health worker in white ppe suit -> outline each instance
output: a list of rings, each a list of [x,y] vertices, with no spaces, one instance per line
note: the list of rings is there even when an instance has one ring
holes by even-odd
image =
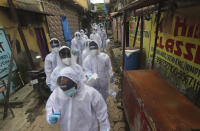
[[[96,42],[99,46],[99,48],[102,48],[102,41],[100,36],[97,32],[98,29],[95,27],[94,29],[93,27],[93,33],[90,35],[90,39]]]
[[[57,81],[56,81],[58,77],[60,71],[64,68],[68,66],[71,66],[71,53],[70,48],[66,46],[62,46],[59,50],[59,56],[61,60],[57,66],[53,71],[50,78],[51,78],[51,86],[50,88],[52,92],[56,87],[58,87],[57,85]]]
[[[107,35],[105,30],[103,24],[100,24],[100,34],[102,42],[102,45],[103,51],[106,51],[107,45],[106,39],[107,41]]]
[[[98,122],[100,126],[100,131],[108,131],[110,130],[110,126],[108,118],[107,110],[107,106],[104,100],[99,92],[93,88],[86,85],[82,83],[81,79],[82,79],[77,71],[70,67],[65,67],[60,73],[57,83],[60,87],[55,89],[49,98],[46,105],[46,111],[47,113],[46,118],[49,124],[56,124],[59,120],[60,122],[60,127],[61,131],[98,131]]]
[[[112,83],[114,82],[113,78],[113,74],[112,69],[110,57],[106,54],[101,52],[100,51],[98,44],[94,41],[93,41],[89,43],[90,54],[86,57],[83,63],[83,68],[86,73],[91,75],[96,74],[98,75],[98,78],[92,84],[93,87],[99,91],[102,95],[105,101],[107,99],[108,95],[108,78],[110,75],[110,82]]]
[[[56,38],[52,38],[50,41],[51,53],[46,56],[45,60],[45,64],[44,68],[46,76],[46,83],[50,89],[51,84],[50,79],[51,74],[56,67],[60,61],[58,53],[59,50],[61,45],[59,40]]]
[[[80,65],[82,65],[82,52],[84,49],[84,40],[81,36],[80,32],[76,32],[75,35],[74,39],[73,37],[71,44],[72,42],[71,47],[71,52],[73,56],[72,55],[74,62],[75,63],[76,63]]]
[[[85,44],[85,49],[83,51],[82,56],[82,60],[83,62],[85,58],[90,54],[89,45],[89,43],[93,40],[88,39]]]
[[[86,40],[88,39],[88,36],[86,35],[84,30],[82,29],[81,28],[80,33],[82,38]]]

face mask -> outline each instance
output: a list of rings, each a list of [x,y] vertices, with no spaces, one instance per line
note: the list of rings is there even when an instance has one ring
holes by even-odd
[[[90,51],[92,55],[97,55],[98,54],[98,50],[92,50]]]
[[[73,88],[69,89],[70,90],[64,91],[64,93],[65,95],[71,97],[75,94],[76,94],[77,90],[74,86]]]
[[[57,51],[58,53],[60,48],[58,47],[54,47],[56,48],[52,48],[52,51],[57,53]]]
[[[70,66],[71,64],[71,58],[65,58],[63,59],[62,60],[62,61],[65,65]]]

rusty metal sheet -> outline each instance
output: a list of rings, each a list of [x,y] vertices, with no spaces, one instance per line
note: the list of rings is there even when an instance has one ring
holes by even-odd
[[[152,70],[139,70],[135,71],[124,71],[123,90],[123,102],[125,106],[126,114],[129,120],[128,120],[130,125],[133,122],[131,117],[136,117],[131,115],[131,110],[136,110],[134,105],[138,105],[132,99],[136,100],[142,111],[146,118],[147,119],[151,119],[155,124],[156,129],[162,131],[188,131],[192,129],[200,129],[200,109],[195,106],[174,88],[173,88],[162,78],[158,74]]]
[[[127,77],[128,76],[124,76],[123,83],[123,89],[122,93],[123,99],[123,104],[125,111],[126,116],[128,120],[130,130],[133,131],[150,131],[150,129],[146,120],[143,112],[142,111],[137,99],[136,94],[134,90],[131,90],[131,86],[132,86],[130,82]]]

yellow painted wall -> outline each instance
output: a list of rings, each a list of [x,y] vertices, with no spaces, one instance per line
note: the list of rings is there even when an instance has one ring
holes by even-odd
[[[150,48],[149,46],[151,42],[151,31],[152,25],[151,27],[152,22],[149,20],[144,20],[144,26],[143,39],[144,45],[143,43],[143,48],[145,48],[145,53],[146,57],[148,57]],[[134,38],[136,30],[137,22],[138,18],[131,16],[129,19],[129,46],[131,46],[132,47],[134,42]],[[141,28],[140,24],[139,24],[136,40],[135,47],[140,47],[140,40],[141,32]]]
[[[40,1],[36,0],[13,0],[13,2],[17,9],[18,8],[27,10],[38,11],[43,11],[43,9]],[[6,7],[10,7],[9,6],[7,1],[9,0],[0,0],[0,6]]]
[[[38,53],[41,57],[41,54],[39,48],[37,44],[37,40],[34,28],[39,27],[36,25],[30,25],[27,27],[23,27],[22,29],[24,33],[29,49],[34,51]],[[9,19],[7,15],[5,14],[6,13],[0,10],[0,27],[3,27],[5,31],[5,33],[10,35],[11,39],[12,40],[13,40],[14,32],[15,23]],[[17,40],[19,40],[22,51],[24,51],[24,47],[20,37],[19,32],[17,32]],[[47,30],[44,22],[43,24],[42,22],[42,26],[45,32],[47,40],[47,42],[49,42],[49,38],[47,34]],[[17,57],[16,50],[15,52],[15,53]],[[43,62],[41,64],[43,67]]]
[[[185,89],[188,88],[192,88],[197,92],[200,87],[200,19],[198,14],[192,13],[188,13],[186,9],[183,10],[175,12],[173,17],[166,17],[170,15],[165,14],[167,13],[162,13],[160,24],[161,25],[159,30],[157,46],[155,64],[156,69],[161,72],[165,72],[164,75],[170,80],[177,84],[177,88]],[[147,63],[151,64],[150,63],[152,59],[154,43],[155,41],[155,28],[156,30],[155,14],[152,14],[150,22],[145,20],[145,27],[144,31],[149,32],[150,37],[146,38],[144,32],[144,50],[146,53]],[[131,30],[135,30],[134,24],[136,25],[135,17],[130,19],[130,23],[129,27],[130,31],[129,37],[130,43],[132,43],[134,36],[133,32],[131,35]],[[140,41],[138,35],[137,45],[139,46]],[[191,15],[187,15],[179,12],[186,12]],[[132,21],[132,26],[131,24]]]
[[[85,9],[89,10],[88,9],[88,5],[87,0],[72,0],[77,3]]]

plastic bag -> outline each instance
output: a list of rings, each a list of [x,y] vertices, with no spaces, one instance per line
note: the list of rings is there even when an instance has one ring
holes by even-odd
[[[113,82],[110,86],[112,87],[109,89],[109,94],[114,98],[116,98],[117,93],[116,92],[116,86]]]

